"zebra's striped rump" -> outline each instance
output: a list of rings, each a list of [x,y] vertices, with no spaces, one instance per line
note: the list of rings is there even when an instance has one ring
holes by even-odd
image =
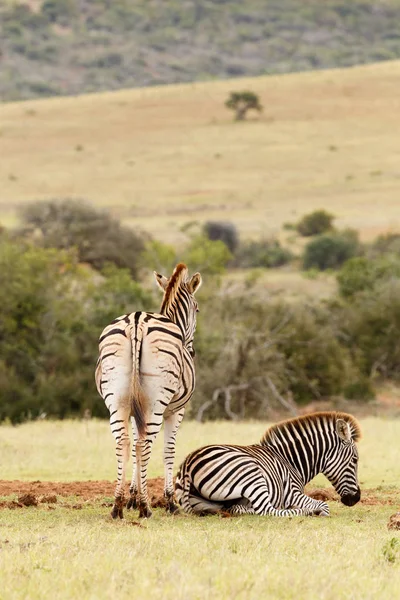
[[[175,485],[177,499],[185,511],[191,513],[210,513],[226,510],[235,514],[255,514],[283,516],[316,514],[329,515],[329,509],[326,503],[312,499],[304,494],[304,487],[316,474],[324,473],[340,495],[343,503],[351,507],[361,498],[357,477],[358,452],[355,443],[360,437],[360,427],[353,417],[344,413],[329,412],[310,415],[282,422],[270,428],[259,443],[251,446],[217,445],[207,446],[191,453],[180,466]]]

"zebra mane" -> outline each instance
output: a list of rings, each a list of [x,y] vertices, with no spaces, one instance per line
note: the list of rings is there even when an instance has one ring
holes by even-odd
[[[187,266],[183,263],[179,263],[175,268],[171,276],[165,289],[162,305],[160,311],[163,315],[167,306],[171,301],[178,287],[187,282],[188,278],[188,270]]]
[[[261,445],[265,445],[273,441],[275,432],[284,430],[289,427],[296,429],[300,426],[308,424],[316,424],[322,421],[327,421],[336,422],[337,419],[342,419],[349,424],[351,431],[352,438],[356,443],[361,437],[361,429],[357,420],[350,414],[342,412],[330,411],[324,412],[317,412],[294,418],[282,421],[270,427],[265,433],[260,442]]]

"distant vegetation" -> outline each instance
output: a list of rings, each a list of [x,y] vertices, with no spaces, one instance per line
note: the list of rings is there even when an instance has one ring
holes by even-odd
[[[263,108],[260,102],[259,96],[253,92],[249,91],[244,91],[242,92],[231,92],[230,96],[225,104],[227,108],[234,111],[236,121],[241,121],[245,119],[247,115],[247,113],[251,110],[259,112],[262,112]]]
[[[207,222],[202,230],[191,226],[187,244],[179,252],[157,240],[143,239],[138,231],[125,234],[117,221],[85,204],[65,201],[31,205],[24,213],[24,226],[18,231],[1,231],[0,239],[0,421],[8,418],[13,422],[48,415],[62,417],[81,414],[88,408],[93,415],[106,416],[105,408],[95,389],[93,375],[97,354],[97,341],[102,328],[118,315],[137,310],[157,310],[159,299],[148,286],[149,272],[156,268],[168,275],[176,262],[182,260],[205,275],[206,284],[199,299],[200,317],[195,340],[198,382],[190,413],[201,418],[266,417],[271,406],[292,407],[297,403],[337,396],[361,400],[374,397],[374,384],[381,379],[398,379],[400,370],[400,255],[397,235],[383,236],[370,245],[360,244],[356,231],[334,231],[315,236],[301,255],[296,256],[275,239],[243,244],[234,226],[228,222]],[[289,262],[305,264],[311,249],[323,262],[316,268],[341,267],[337,272],[338,293],[324,301],[273,299],[270,295],[253,293],[257,278],[248,277],[244,286],[231,289],[220,275],[233,266],[266,268]],[[136,244],[137,254],[129,254],[130,244]],[[106,253],[108,234],[110,238],[110,255]],[[88,261],[91,251],[99,260]],[[120,263],[125,251],[127,264]]]
[[[119,88],[307,70],[347,66],[396,58],[400,57],[400,4],[395,0],[336,0],[300,2],[296,0],[249,0],[244,3],[239,0],[212,1],[208,0],[149,0],[145,2],[137,0],[41,0],[34,2],[0,0],[0,97],[5,100],[73,94]]]

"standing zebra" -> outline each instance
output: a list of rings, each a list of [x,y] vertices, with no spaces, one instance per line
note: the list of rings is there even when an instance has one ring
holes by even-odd
[[[288,516],[316,514],[325,516],[329,515],[328,505],[324,502],[315,500],[304,494],[304,486],[320,472],[326,476],[340,496],[344,505],[351,506],[360,500],[360,490],[357,477],[358,451],[355,443],[361,436],[359,424],[351,415],[339,412],[320,412],[281,422],[268,429],[259,444],[248,446],[224,445],[212,445],[201,448],[189,454],[179,469],[175,486],[178,501],[186,512],[199,514],[212,513],[227,510],[233,514],[251,514],[281,516]]]
[[[185,407],[193,394],[195,382],[193,338],[196,326],[196,313],[199,308],[194,296],[201,284],[201,277],[198,272],[189,279],[187,266],[179,263],[169,279],[155,272],[156,281],[164,294],[160,313],[136,312],[119,317],[103,330],[99,342],[99,357],[97,362],[95,378],[98,391],[109,409],[111,430],[116,442],[116,453],[118,465],[118,474],[114,506],[111,514],[113,518],[123,517],[124,493],[126,466],[129,459],[130,440],[128,426],[131,417],[134,443],[132,447],[133,469],[128,508],[138,507],[140,517],[150,517],[151,513],[147,490],[147,468],[153,442],[161,428],[164,418],[164,454],[165,484],[164,491],[167,502],[167,510],[174,512],[178,507],[174,504],[173,471],[176,434],[184,415]]]

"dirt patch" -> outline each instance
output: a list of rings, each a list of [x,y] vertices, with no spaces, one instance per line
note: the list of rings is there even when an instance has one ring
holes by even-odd
[[[47,509],[54,509],[54,504],[58,503],[63,506],[77,510],[94,501],[102,501],[100,506],[109,507],[113,506],[113,499],[116,482],[104,481],[45,482],[39,481],[28,482],[16,480],[12,481],[0,480],[0,496],[17,496],[17,500],[5,500],[0,502],[0,508],[18,509],[28,506],[47,505]],[[400,489],[395,488],[385,489],[375,488],[377,489],[362,489],[360,504],[374,506],[382,506],[386,505],[400,506]],[[149,497],[153,508],[165,508],[164,489],[164,478],[155,478],[148,481]],[[339,502],[340,498],[333,488],[310,488],[306,487],[306,494],[317,500]],[[76,498],[72,503],[68,503],[62,499],[72,496]],[[129,497],[128,483],[125,496]]]
[[[8,496],[17,495],[19,501],[4,501],[0,502],[0,508],[21,508],[24,506],[37,506],[38,503],[47,504],[52,504],[57,503],[57,497],[67,497],[74,496],[79,498],[80,502],[72,504],[72,508],[79,509],[83,507],[83,502],[93,501],[107,497],[113,498],[116,484],[115,482],[105,481],[48,482],[38,481],[29,482],[17,480],[12,481],[4,480],[0,480],[0,496]],[[152,506],[157,507],[165,507],[164,492],[164,478],[156,478],[148,480],[148,488],[149,496]],[[105,506],[112,506],[112,501],[102,504]],[[128,485],[126,491],[126,497],[129,497]]]

